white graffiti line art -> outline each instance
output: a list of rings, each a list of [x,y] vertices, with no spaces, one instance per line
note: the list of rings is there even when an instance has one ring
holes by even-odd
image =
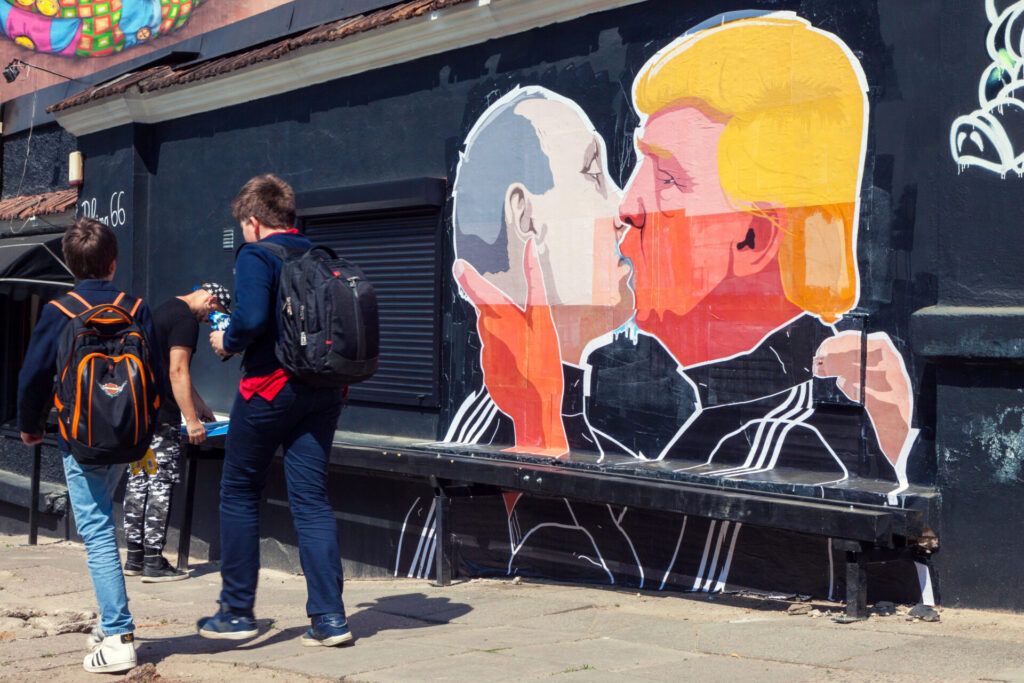
[[[544,528],[558,528],[579,531],[585,535],[593,548],[597,560],[581,554],[575,554],[578,558],[602,569],[607,575],[611,586],[616,583],[614,576],[608,567],[591,532],[579,523],[571,504],[568,499],[563,499],[573,523],[572,525],[552,522],[540,523],[529,529],[513,547],[507,566],[507,575],[511,576],[513,572],[513,565],[518,554],[525,545],[532,534]]]
[[[671,560],[670,560],[658,590],[664,590],[666,584],[675,565],[682,542],[685,533],[688,517],[684,515],[681,525],[679,534]]]
[[[616,517],[610,505],[605,505],[617,529],[621,532],[629,547],[637,566],[639,573],[639,588],[643,589],[645,584],[645,578],[644,569],[631,538],[621,524],[623,518],[628,510],[628,508],[623,508],[619,516]]]
[[[1012,172],[1024,178],[1024,0],[1020,0],[1007,4],[1006,0],[986,0],[986,14],[991,24],[986,41],[987,52],[992,61],[983,71],[978,84],[978,98],[979,108],[956,119],[950,128],[950,142],[951,154],[961,171],[969,167],[980,168],[1004,176]]]
[[[429,559],[432,547],[435,547],[435,526],[434,519],[436,508],[436,499],[432,501],[423,525],[418,545],[406,578],[425,578],[420,575],[424,570],[429,571]]]
[[[409,519],[412,514],[420,503],[421,497],[416,497],[413,503],[410,507],[403,521],[402,527],[400,532],[398,546],[396,552],[396,561],[395,565],[394,576],[397,577],[399,573],[399,567],[401,559],[402,545],[404,540]]]
[[[700,564],[691,590],[695,592],[724,593],[738,537],[742,524],[725,521],[719,523],[713,519],[708,530]],[[726,550],[723,562],[718,565],[724,546]],[[730,527],[733,533],[730,539]],[[717,578],[714,576],[718,568]]]

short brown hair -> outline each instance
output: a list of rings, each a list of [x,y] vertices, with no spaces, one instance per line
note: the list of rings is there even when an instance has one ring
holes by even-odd
[[[103,279],[109,276],[114,263],[118,255],[118,247],[116,235],[109,227],[93,219],[81,217],[77,219],[65,233],[62,239],[62,250],[66,264],[76,279]]]
[[[294,227],[296,215],[294,191],[289,184],[274,174],[265,174],[250,179],[243,187],[232,203],[232,214],[239,223],[254,217],[267,227],[274,229],[285,229]]]

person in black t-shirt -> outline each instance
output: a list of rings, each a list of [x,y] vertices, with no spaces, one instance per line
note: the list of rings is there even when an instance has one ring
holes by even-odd
[[[153,313],[157,350],[168,373],[151,448],[143,459],[131,464],[124,502],[124,521],[128,550],[124,573],[128,576],[142,574],[142,582],[161,582],[185,579],[189,575],[172,567],[162,555],[170,509],[172,487],[180,480],[181,426],[183,416],[190,444],[200,444],[207,436],[202,420],[213,420],[213,415],[192,384],[190,373],[191,359],[197,345],[200,321],[207,320],[212,311],[226,312],[230,307],[231,298],[227,289],[217,283],[205,283],[189,294],[174,297],[157,308]]]

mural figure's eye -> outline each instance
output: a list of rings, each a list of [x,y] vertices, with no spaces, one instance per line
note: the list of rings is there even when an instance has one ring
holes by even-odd
[[[691,188],[689,180],[685,175],[681,176],[672,173],[664,169],[659,167],[657,173],[657,180],[658,184],[664,187],[669,187],[673,186],[682,192],[689,192]]]
[[[586,163],[580,172],[589,177],[600,185],[603,174],[599,161],[599,155],[596,150],[593,155]]]
[[[683,187],[679,182],[675,176],[668,172],[663,170],[659,170],[658,177],[659,183],[665,186],[674,186],[682,188]]]

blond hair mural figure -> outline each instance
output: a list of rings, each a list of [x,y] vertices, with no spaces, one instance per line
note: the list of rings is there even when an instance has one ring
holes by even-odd
[[[746,13],[716,18],[692,30],[654,55],[636,76],[632,95],[641,122],[634,136],[638,161],[620,206],[620,253],[632,267],[633,322],[593,338],[580,358],[567,359],[583,369],[581,422],[599,454],[618,452],[700,475],[873,490],[893,501],[907,487],[906,460],[916,437],[909,374],[891,339],[884,332],[868,335],[865,410],[871,425],[870,466],[863,470],[857,412],[841,408],[861,401],[860,333],[837,327],[858,301],[857,228],[868,119],[867,84],[860,66],[844,42],[791,13]],[[572,428],[556,408],[572,401],[556,355],[573,329],[550,296],[551,280],[535,256],[537,236],[559,229],[558,221],[538,226],[508,201],[505,210],[536,230],[520,229],[510,275],[490,279],[491,288],[476,286],[484,277],[472,263],[460,259],[454,268],[462,290],[477,310],[486,391],[464,404],[446,440],[466,442],[466,435],[496,434],[483,415],[512,417],[515,450],[562,457],[569,455]],[[604,259],[606,269],[618,267],[614,259]]]

